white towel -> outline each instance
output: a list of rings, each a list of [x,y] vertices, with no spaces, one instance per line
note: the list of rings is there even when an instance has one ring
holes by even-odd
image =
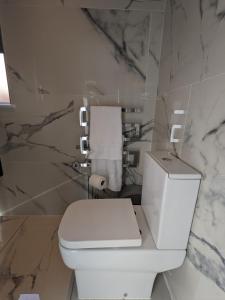
[[[109,160],[93,159],[92,162],[91,166],[92,174],[97,174],[106,178],[107,178],[108,188],[111,190],[116,192],[121,190],[122,182],[122,160]]]
[[[108,188],[114,191],[120,191],[122,183],[122,150],[123,146],[122,135],[122,124],[121,107],[103,106],[91,106],[90,111],[90,150],[89,157],[92,161],[92,174],[102,175],[108,179]]]

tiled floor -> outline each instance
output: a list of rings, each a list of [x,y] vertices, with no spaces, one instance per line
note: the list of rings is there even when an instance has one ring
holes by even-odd
[[[77,300],[76,288],[72,290],[73,272],[63,265],[58,248],[57,231],[61,216],[19,216],[15,217],[0,217],[0,300],[18,300],[20,294],[33,293],[39,293],[41,300]],[[170,300],[163,278],[159,276],[154,288],[152,300]]]
[[[72,273],[69,269],[65,267],[62,261],[58,250],[57,231],[58,225],[61,217],[57,216],[34,216],[30,217],[2,217],[0,221],[0,300],[18,300],[20,294],[27,293],[40,293],[40,300],[66,300],[70,299]]]

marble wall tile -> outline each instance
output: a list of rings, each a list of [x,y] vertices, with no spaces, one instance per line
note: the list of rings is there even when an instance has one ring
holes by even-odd
[[[38,194],[31,198],[13,207],[13,209],[5,210],[4,215],[38,215],[59,215],[66,210],[67,206],[72,203],[78,200],[88,198],[88,189],[87,185],[88,179],[85,177],[78,177],[72,181],[65,183],[53,188],[49,192],[48,190],[38,195]]]
[[[225,165],[224,148],[225,128],[224,124],[225,114],[225,108],[224,103],[225,91],[224,87],[225,83],[225,76],[221,75],[212,78],[192,86],[191,99],[188,115],[184,142],[181,157],[186,161],[193,165],[202,172],[203,177],[196,214],[196,217],[193,228],[194,232],[199,236],[205,237],[209,243],[213,244],[216,248],[220,250],[221,255],[225,256],[225,252],[224,241],[220,238],[225,234],[224,230],[225,226],[224,220],[225,210]],[[192,241],[196,240],[193,235]],[[222,272],[219,274],[222,276]]]
[[[112,69],[109,63],[109,59],[107,59],[107,65],[104,66],[110,71],[102,71],[103,76],[112,76],[112,74],[117,74],[115,67],[119,67],[120,71],[115,78],[116,80],[113,85],[116,84],[121,94],[129,92],[130,96],[132,92],[139,93],[145,93],[146,67],[146,58],[148,47],[148,41],[150,17],[149,13],[128,11],[108,10],[103,10],[83,9],[83,12],[88,20],[100,34],[100,38],[102,38],[101,44],[104,46],[104,42],[111,48],[110,52],[114,61]],[[101,73],[101,69],[98,68],[98,73]],[[105,57],[101,57],[102,62]],[[132,79],[132,87],[130,84]],[[98,59],[97,62],[99,64]]]
[[[184,264],[178,269],[173,271],[172,273],[166,274],[166,280],[170,287],[171,294],[177,299],[188,300],[190,299],[195,300],[205,299],[203,300],[210,300],[214,299],[219,300],[224,300],[224,294],[223,290],[219,289],[214,282],[205,276],[201,274],[201,272],[194,267],[190,260],[185,260]]]
[[[90,83],[95,86],[95,90],[101,95],[110,95],[127,94],[127,96],[146,92],[145,82],[148,53],[148,45],[150,16],[148,12],[105,10],[93,10],[68,9],[64,10],[60,9],[22,8],[6,8],[2,14],[3,24],[5,24],[5,46],[7,54],[7,60],[11,63],[8,68],[13,88],[13,99],[17,95],[15,101],[19,111],[45,112],[46,106],[50,99],[60,95],[62,103],[65,94],[80,95],[86,93],[86,86]],[[30,27],[28,21],[29,30],[27,34],[32,36],[31,44],[33,48],[26,47],[26,51],[20,51],[15,55],[12,48],[14,32],[15,25],[23,22],[27,15],[31,15],[33,23]],[[153,48],[157,43],[157,37],[160,42],[160,28],[156,25],[152,33]],[[24,27],[16,33],[20,37],[24,35]],[[24,59],[29,65],[31,69],[23,69]],[[49,40],[49,32],[57,32]],[[31,99],[27,105],[25,99],[29,95]],[[154,87],[157,81],[157,76],[154,80]],[[152,13],[153,21],[156,17]],[[9,22],[13,19],[14,23]],[[48,31],[44,30],[47,26]],[[49,20],[51,15],[51,23]]]
[[[164,15],[163,13],[155,13],[151,14],[150,32],[149,39],[149,50],[148,48],[149,53],[147,77],[147,93],[151,98],[155,99],[157,95],[158,84],[159,76],[160,58],[161,54],[161,47],[163,34],[162,27],[163,27]]]
[[[156,124],[153,133],[153,140],[152,145],[153,149],[166,149],[176,155],[180,156],[182,150],[184,139],[184,135],[186,124],[191,90],[189,86],[185,86],[180,88],[170,91],[166,93],[162,93],[158,98],[156,102],[155,120]],[[175,133],[175,138],[179,139],[179,143],[171,143],[170,140],[171,133],[171,129],[174,124],[182,125],[184,127],[181,129],[177,129]],[[185,114],[181,115],[177,115],[173,112],[176,110],[183,110]]]
[[[212,281],[206,295],[215,295],[214,299],[220,299],[225,290],[225,272],[224,263],[225,259],[224,228],[224,197],[225,193],[224,170],[225,163],[224,156],[224,118],[225,114],[224,97],[224,74],[225,70],[224,59],[224,34],[225,30],[224,15],[224,7],[220,1],[184,1],[168,1],[165,16],[164,34],[162,48],[158,98],[156,104],[155,126],[153,136],[153,148],[170,150],[202,173],[202,179],[188,247],[188,258],[184,266],[176,271],[172,271],[168,276],[171,285],[177,298],[182,300],[187,299],[211,299],[206,297],[205,288],[203,283]],[[173,145],[169,142],[171,124],[175,124],[182,121],[185,126],[181,143]],[[185,109],[185,117],[180,120],[171,119],[173,108],[180,109]],[[199,281],[199,285],[193,285],[191,281],[192,274]],[[197,271],[187,267],[191,263]],[[179,291],[182,290],[183,297]]]
[[[4,164],[4,176],[0,183],[2,199],[0,205],[1,213],[13,214],[12,207],[16,208],[14,213],[54,214],[63,212],[67,204],[79,197],[87,197],[87,172],[76,167],[72,163],[85,160],[79,150],[79,137],[84,133],[79,124],[78,110],[83,103],[83,96],[87,97],[90,105],[117,105],[142,108],[142,113],[124,115],[124,121],[137,122],[141,125],[141,137],[129,143],[128,148],[142,152],[146,149],[150,149],[151,145],[156,90],[158,75],[154,58],[158,61],[160,53],[164,1],[123,1],[110,3],[100,2],[81,7],[80,1],[48,0],[44,2],[23,0],[19,3],[14,1],[2,1],[0,16],[7,63],[7,69],[12,102],[15,106],[14,111],[0,111],[0,151]],[[142,164],[129,172],[132,184],[141,184]],[[82,180],[74,183],[74,178]]]
[[[108,2],[101,0],[79,0],[78,2],[81,7],[94,8],[109,9],[138,10],[143,10],[160,11],[164,11],[165,7],[165,0],[146,0],[142,1],[132,0],[116,0],[106,1]],[[65,0],[65,4],[71,5],[71,0]]]
[[[142,10],[161,11],[165,11],[165,6],[166,0],[145,0],[141,1],[135,0],[112,0],[108,1],[100,0],[45,0],[44,4],[37,0],[22,0],[18,3],[13,0],[0,0],[0,4],[15,7],[15,6],[19,7],[23,6],[24,7],[63,7],[70,7],[79,8],[81,7],[99,9],[104,9],[135,10]]]
[[[2,119],[2,132],[4,132],[4,136],[1,145],[0,153],[2,154],[7,161],[32,161],[36,162],[41,161],[51,162],[62,161],[72,161],[80,157],[79,150],[76,150],[76,145],[79,144],[79,138],[81,134],[81,130],[78,124],[75,123],[75,118],[74,113],[73,104],[72,102],[62,110],[52,112],[45,116],[19,115],[15,118]]]
[[[169,126],[169,120],[167,104],[165,95],[161,95],[163,96],[158,96],[157,99],[155,109],[155,114],[154,129],[152,135],[152,150],[155,151],[164,149],[168,149],[168,143],[170,135]]]
[[[24,205],[24,215],[28,213],[28,207],[31,214],[30,208],[37,206],[37,211],[33,213],[54,214],[58,214],[62,213],[67,204],[82,198],[87,198],[88,191],[87,184],[88,180],[86,175],[80,174],[78,170],[74,169],[71,164],[67,163],[28,163],[30,162],[10,163],[10,162],[3,166],[6,174],[1,180],[0,185],[0,210],[1,214],[13,214],[12,208],[16,209],[15,213],[22,212],[23,210],[21,205]],[[27,204],[31,201],[31,205]],[[51,209],[51,202],[52,204],[52,212]]]
[[[166,24],[165,28],[164,43],[161,65],[163,71],[160,80],[161,91],[189,84],[214,75],[224,73],[225,66],[223,57],[225,44],[223,37],[225,25],[222,8],[218,6],[219,1],[216,1],[212,4],[210,0],[202,1],[188,1],[180,0],[178,1],[168,1],[167,6],[165,22]],[[185,40],[183,35],[185,31]]]
[[[188,255],[191,262],[209,278],[214,281],[221,289],[225,291],[225,270],[224,265],[225,249],[223,237],[225,233],[224,231],[225,201],[225,183],[224,168],[225,164],[224,153],[224,135],[225,133],[223,124],[225,111],[224,104],[224,84],[225,76],[221,75],[192,86],[191,99],[184,144],[181,157],[186,161],[195,166],[202,172],[203,176],[202,182],[199,193],[199,197],[190,242]]]
[[[25,191],[30,195],[34,190],[34,194],[39,193],[43,191],[51,188],[51,186],[56,186],[63,183],[78,177],[82,175],[68,163],[14,163],[8,162],[5,167],[8,171],[2,182],[7,179],[16,185],[16,184],[23,189],[23,186],[27,186],[29,188]]]
[[[166,12],[165,10],[164,16],[164,20],[163,33],[161,51],[160,64],[160,68],[159,73],[160,71],[158,86],[158,92],[159,96],[163,93],[169,91],[170,87],[170,82],[172,79],[172,74],[173,52],[173,44],[172,27],[171,6],[170,4],[169,6],[169,1],[167,1]]]
[[[94,81],[100,84],[99,89],[105,94],[114,94],[119,89],[135,87],[136,91],[143,91],[143,80],[146,76],[144,59],[147,51],[146,45],[149,32],[148,23],[148,13],[144,12],[93,10],[70,9],[26,7],[22,6],[18,8],[5,7],[2,13],[2,28],[8,64],[8,71],[12,79],[12,85],[26,90],[41,100],[41,95],[60,94],[83,94],[85,81]],[[15,34],[21,38],[25,33],[33,38],[17,41],[25,47],[16,53],[12,48]],[[107,26],[107,33],[101,28],[101,21]],[[122,47],[122,37],[127,45],[126,49]],[[24,64],[29,62],[29,68],[23,68]],[[16,26],[22,22],[25,26]],[[98,62],[101,57],[101,63]],[[10,22],[13,18],[14,22]],[[128,70],[136,72],[128,72]]]

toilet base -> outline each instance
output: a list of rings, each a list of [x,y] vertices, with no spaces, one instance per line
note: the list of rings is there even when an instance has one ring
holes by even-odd
[[[75,273],[77,285],[78,295],[79,299],[140,299],[151,299],[152,287],[157,273],[143,272],[114,271],[100,270],[76,270]]]

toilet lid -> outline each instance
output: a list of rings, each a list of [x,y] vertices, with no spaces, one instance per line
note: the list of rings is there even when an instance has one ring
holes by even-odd
[[[133,208],[132,203],[130,199],[90,199],[86,200],[80,200],[75,202],[68,207],[61,221],[58,232],[59,240],[62,246],[70,249],[89,248],[123,247],[133,247],[141,245],[141,237],[135,214]]]

